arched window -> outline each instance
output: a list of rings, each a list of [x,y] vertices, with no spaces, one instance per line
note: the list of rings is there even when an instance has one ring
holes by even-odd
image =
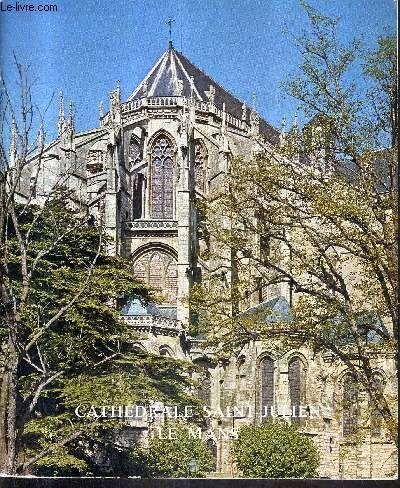
[[[156,219],[173,219],[173,150],[171,142],[164,136],[160,136],[154,143],[151,155],[151,218]]]
[[[292,421],[298,423],[300,420],[299,416],[300,412],[300,406],[304,406],[305,400],[305,370],[303,362],[301,361],[299,357],[294,357],[289,361],[288,370],[289,392],[290,395],[291,409],[293,417],[292,416]]]
[[[207,157],[206,150],[203,144],[199,141],[195,141],[194,156],[194,175],[195,185],[198,190],[204,191],[205,187],[206,169],[206,165]]]
[[[371,401],[371,436],[380,436],[382,432],[382,415],[375,401]],[[382,377],[378,374],[376,374],[373,379],[374,383],[375,391],[383,393],[383,381]]]
[[[177,292],[177,261],[172,255],[163,250],[157,250],[148,251],[140,255],[135,261],[133,265],[133,271],[135,276],[156,290],[165,298],[165,303],[172,304],[176,304]]]
[[[197,390],[197,397],[208,407],[212,406],[211,405],[211,382],[208,371],[199,379],[200,384]]]
[[[356,378],[351,374],[347,373],[343,380],[343,436],[347,436],[355,433],[357,425],[358,415],[358,386]]]
[[[274,361],[268,356],[263,358],[260,364],[261,393],[261,409],[260,409],[263,422],[267,421],[271,415],[274,404]]]
[[[131,167],[141,160],[141,149],[139,141],[138,141],[134,135],[132,135],[129,143],[128,154],[128,159]]]

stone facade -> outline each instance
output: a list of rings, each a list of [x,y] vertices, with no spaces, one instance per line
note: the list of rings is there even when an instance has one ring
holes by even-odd
[[[306,407],[303,418],[298,421],[302,430],[313,438],[321,454],[320,475],[333,478],[376,478],[393,477],[396,473],[396,450],[379,429],[372,435],[367,423],[357,443],[351,435],[344,435],[345,428],[351,429],[351,422],[341,408],[346,369],[331,357],[316,355],[306,349],[277,353],[276,344],[254,341],[243,349],[239,355],[217,364],[208,363],[199,338],[189,337],[186,332],[190,314],[187,298],[191,285],[208,270],[198,257],[197,218],[194,201],[221,185],[230,157],[251,155],[260,151],[273,151],[280,139],[280,133],[259,117],[255,107],[249,109],[170,46],[125,103],[121,101],[119,87],[110,93],[110,112],[101,115],[98,128],[82,133],[75,132],[72,107],[66,121],[62,99],[60,105],[58,138],[45,148],[43,165],[39,170],[36,198],[39,202],[57,182],[75,190],[77,203],[88,206],[96,218],[103,218],[107,231],[115,240],[109,252],[131,257],[135,274],[157,289],[163,297],[163,304],[150,309],[133,302],[124,309],[125,319],[143,338],[137,346],[152,352],[205,364],[202,397],[212,410],[244,405],[246,413],[210,422],[213,432],[238,428],[242,423],[259,423],[260,405],[269,394],[272,404],[279,406],[274,414],[283,417],[291,410],[294,398]],[[215,450],[217,471],[230,475],[235,471],[229,453],[229,436],[223,435],[211,441]],[[385,389],[395,395],[396,383],[394,358],[376,357],[375,366]],[[368,400],[360,393],[357,399],[361,415],[368,411]],[[31,174],[24,175],[28,185],[36,170],[33,157]],[[312,406],[320,406],[320,415],[312,416]],[[285,300],[285,290],[280,290],[278,298]]]

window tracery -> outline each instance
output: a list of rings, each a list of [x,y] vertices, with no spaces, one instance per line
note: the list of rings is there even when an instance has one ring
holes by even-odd
[[[173,219],[173,148],[169,139],[164,136],[160,136],[155,142],[152,150],[151,159],[151,218],[158,219]]]
[[[177,261],[173,256],[162,250],[152,250],[146,252],[137,258],[133,266],[133,271],[135,276],[153,288],[165,298],[165,303],[175,304],[177,295]]]
[[[273,411],[274,401],[274,362],[271,357],[265,356],[260,363],[261,389],[261,408],[262,422],[266,422],[271,415]]]
[[[130,141],[128,151],[128,159],[131,167],[141,160],[141,148],[139,143],[137,139],[132,135]]]
[[[355,433],[357,425],[358,415],[358,386],[356,378],[351,374],[349,373],[345,375],[343,382],[343,409],[342,420],[343,436],[348,436]]]
[[[294,357],[289,361],[288,370],[289,391],[292,414],[292,421],[298,423],[300,420],[299,416],[300,414],[300,406],[304,406],[305,400],[305,369],[303,363],[299,357]]]

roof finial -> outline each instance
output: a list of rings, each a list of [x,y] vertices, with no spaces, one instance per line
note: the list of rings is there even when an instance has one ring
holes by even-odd
[[[72,101],[70,101],[69,108],[69,113],[68,128],[70,132],[74,132],[74,106]]]
[[[253,111],[256,112],[256,107],[257,97],[256,92],[253,92],[252,95],[253,107]]]
[[[66,122],[65,119],[64,106],[63,93],[64,92],[60,91],[59,114],[58,119],[58,136],[60,137],[64,131]]]
[[[280,144],[283,144],[286,138],[286,118],[287,117],[283,116],[281,124],[280,137]]]
[[[170,16],[166,22],[166,23],[169,27],[169,49],[173,49],[172,36],[172,24],[175,20],[172,18]]]
[[[294,114],[293,127],[293,128],[294,131],[297,135],[299,127],[298,126],[298,118],[297,109]]]
[[[281,126],[281,133],[284,134],[285,134],[286,126],[286,117],[284,116],[282,117]]]
[[[104,111],[103,100],[101,100],[99,104],[99,118],[102,119],[104,115]]]
[[[194,98],[194,77],[192,76],[190,76],[190,98],[193,102]]]
[[[243,103],[242,106],[242,121],[246,121],[247,119],[247,108],[245,103]]]

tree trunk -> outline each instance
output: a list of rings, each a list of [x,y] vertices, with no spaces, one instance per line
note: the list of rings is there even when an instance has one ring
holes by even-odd
[[[14,322],[10,328],[8,344],[7,359],[5,363],[5,371],[3,376],[1,393],[0,406],[3,415],[0,430],[1,437],[0,442],[0,450],[1,470],[7,474],[15,474],[16,470],[17,448],[16,443],[17,431],[16,427],[17,415],[17,382],[18,360],[18,355],[16,347],[16,323]]]

